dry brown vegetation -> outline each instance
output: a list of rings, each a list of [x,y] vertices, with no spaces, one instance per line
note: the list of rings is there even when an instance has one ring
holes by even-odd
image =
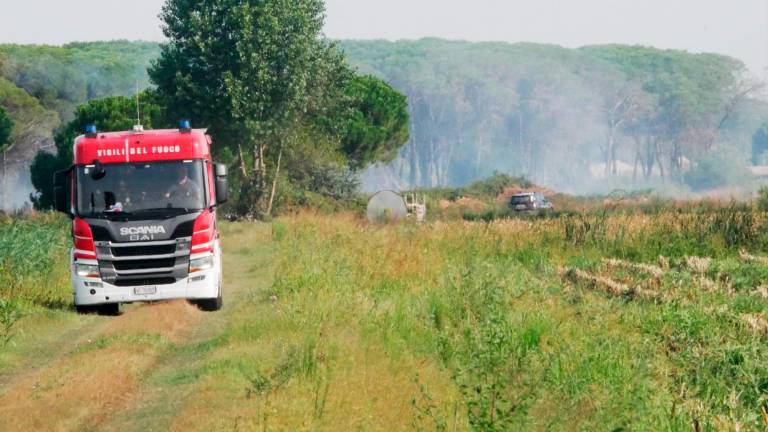
[[[661,293],[656,292],[651,289],[644,288],[641,284],[631,286],[615,280],[610,277],[601,275],[595,275],[579,269],[570,268],[562,268],[560,272],[564,281],[568,281],[585,284],[592,287],[603,290],[611,296],[627,298],[636,298],[651,301],[660,301],[662,297]]]
[[[742,319],[748,324],[751,329],[760,335],[764,336],[768,336],[768,320],[764,314],[747,314],[742,316]]]

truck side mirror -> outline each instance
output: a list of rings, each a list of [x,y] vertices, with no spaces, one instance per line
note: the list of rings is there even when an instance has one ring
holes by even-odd
[[[71,176],[72,168],[55,172],[53,176],[53,184],[54,206],[57,211],[67,214],[71,216],[70,196],[71,194]]]
[[[225,164],[219,163],[214,163],[215,184],[215,188],[216,204],[222,204],[227,202],[229,194],[228,186],[227,173],[227,168]]]
[[[92,170],[91,171],[91,178],[95,180],[99,180],[103,178],[106,174],[105,168],[104,167],[102,163],[98,160],[94,160],[92,163],[94,166]]]

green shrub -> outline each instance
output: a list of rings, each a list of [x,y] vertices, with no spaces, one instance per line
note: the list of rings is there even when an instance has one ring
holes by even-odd
[[[690,170],[684,176],[684,182],[694,190],[705,190],[728,186],[743,185],[753,179],[745,163],[740,156],[740,155],[725,149],[717,149],[707,157],[701,160]]]
[[[16,303],[4,300],[0,298],[0,349],[5,348],[8,344],[12,343],[12,340],[15,334],[14,329],[15,324],[23,317],[23,314],[19,307]]]
[[[764,212],[768,212],[768,186],[761,186],[758,192],[757,205],[759,210]]]
[[[71,303],[71,290],[69,284],[69,264],[68,253],[69,247],[68,220],[58,215],[48,214],[41,214],[24,218],[11,218],[0,221],[0,293],[0,297],[9,301],[57,308],[68,307]]]
[[[479,198],[494,198],[509,188],[515,187],[520,188],[529,188],[534,185],[524,177],[516,177],[497,172],[486,179],[477,181],[465,187],[459,189],[459,194]]]

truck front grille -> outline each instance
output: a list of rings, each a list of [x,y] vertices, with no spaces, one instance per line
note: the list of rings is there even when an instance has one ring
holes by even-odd
[[[144,246],[122,247],[115,247],[111,248],[112,255],[115,257],[142,256],[162,255],[171,254],[176,251],[176,243],[165,245]]]
[[[172,283],[188,276],[188,272],[191,237],[184,237],[171,240],[121,243],[108,241],[96,241],[97,257],[102,278],[106,282],[121,286],[147,285],[153,283],[147,281],[165,281],[165,283]]]
[[[176,258],[167,258],[163,259],[148,259],[125,261],[113,261],[113,264],[116,271],[125,271],[145,269],[162,269],[173,268],[176,262]]]

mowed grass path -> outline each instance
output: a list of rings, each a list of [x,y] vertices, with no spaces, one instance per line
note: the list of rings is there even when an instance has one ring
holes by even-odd
[[[325,216],[304,214],[269,223],[223,223],[225,262],[225,309],[219,313],[205,314],[183,302],[131,306],[122,317],[79,316],[69,311],[36,309],[21,321],[15,345],[0,352],[0,430],[210,431],[215,430],[610,430],[763,430],[768,420],[765,405],[768,393],[768,327],[762,329],[768,307],[768,291],[761,285],[768,277],[768,266],[755,249],[765,234],[760,220],[742,226],[729,222],[725,233],[676,217],[616,217],[606,221],[571,220],[509,221],[494,223],[437,222],[421,225],[370,225],[350,215]],[[742,233],[755,254],[739,253],[739,241],[723,247],[722,242]],[[714,260],[688,257],[712,252]],[[702,234],[694,239],[685,229],[698,229]],[[609,255],[624,261],[603,262]]]

